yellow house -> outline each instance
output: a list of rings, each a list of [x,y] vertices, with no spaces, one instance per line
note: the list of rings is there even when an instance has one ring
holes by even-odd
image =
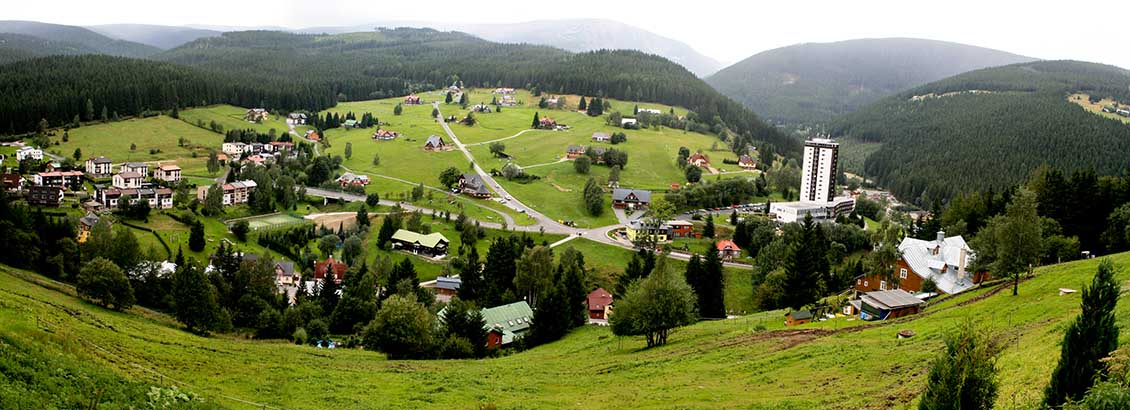
[[[638,219],[629,222],[627,226],[626,232],[628,239],[634,242],[641,238],[645,237],[656,242],[668,242],[670,235],[670,230],[668,224],[663,224],[659,226],[649,225],[642,220]]]

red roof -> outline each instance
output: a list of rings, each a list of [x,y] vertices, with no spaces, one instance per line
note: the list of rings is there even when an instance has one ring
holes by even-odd
[[[723,240],[716,243],[717,250],[722,251],[727,251],[725,250],[734,251],[740,251],[741,249],[731,240]]]
[[[587,295],[586,303],[590,311],[591,310],[598,310],[603,311],[605,307],[612,305],[613,301],[612,295],[607,291],[602,288],[598,288]]]
[[[322,262],[315,262],[315,266],[314,279],[323,279],[330,268],[331,264],[334,275],[335,283],[340,283],[347,269],[347,265],[336,261],[331,257]]]

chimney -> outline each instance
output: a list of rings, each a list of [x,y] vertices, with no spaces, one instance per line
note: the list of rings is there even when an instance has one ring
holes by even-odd
[[[964,278],[966,273],[966,265],[968,254],[966,247],[962,247],[959,252],[958,265],[958,278]]]
[[[939,244],[944,243],[945,236],[945,232],[943,231],[938,231],[937,234],[937,242],[939,242]]]

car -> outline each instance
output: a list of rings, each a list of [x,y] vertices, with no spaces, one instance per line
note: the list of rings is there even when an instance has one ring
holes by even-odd
[[[575,233],[578,235],[576,236],[583,236],[584,234],[584,232],[583,231],[579,231]]]
[[[506,198],[504,199],[508,200],[512,200],[512,197],[508,195],[504,197]]]
[[[518,209],[517,212],[520,213],[526,213],[526,210],[524,209]]]

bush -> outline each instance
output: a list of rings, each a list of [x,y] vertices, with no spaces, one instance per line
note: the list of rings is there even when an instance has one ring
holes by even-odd
[[[101,257],[97,257],[89,262],[81,269],[76,282],[76,289],[80,296],[89,299],[102,306],[120,310],[129,309],[136,301],[133,290],[125,274],[119,267],[109,260]]]
[[[397,294],[386,300],[374,320],[365,327],[362,334],[364,347],[369,350],[375,350],[385,352],[389,359],[412,359],[423,358],[429,354],[433,344],[435,325],[435,318],[424,306],[416,301],[415,295],[404,296]]]
[[[231,231],[237,239],[241,242],[246,242],[247,236],[250,231],[249,223],[245,220],[241,220],[232,225]]]
[[[292,341],[298,345],[302,345],[306,344],[308,338],[307,333],[305,329],[300,327],[295,330],[291,336]]]

